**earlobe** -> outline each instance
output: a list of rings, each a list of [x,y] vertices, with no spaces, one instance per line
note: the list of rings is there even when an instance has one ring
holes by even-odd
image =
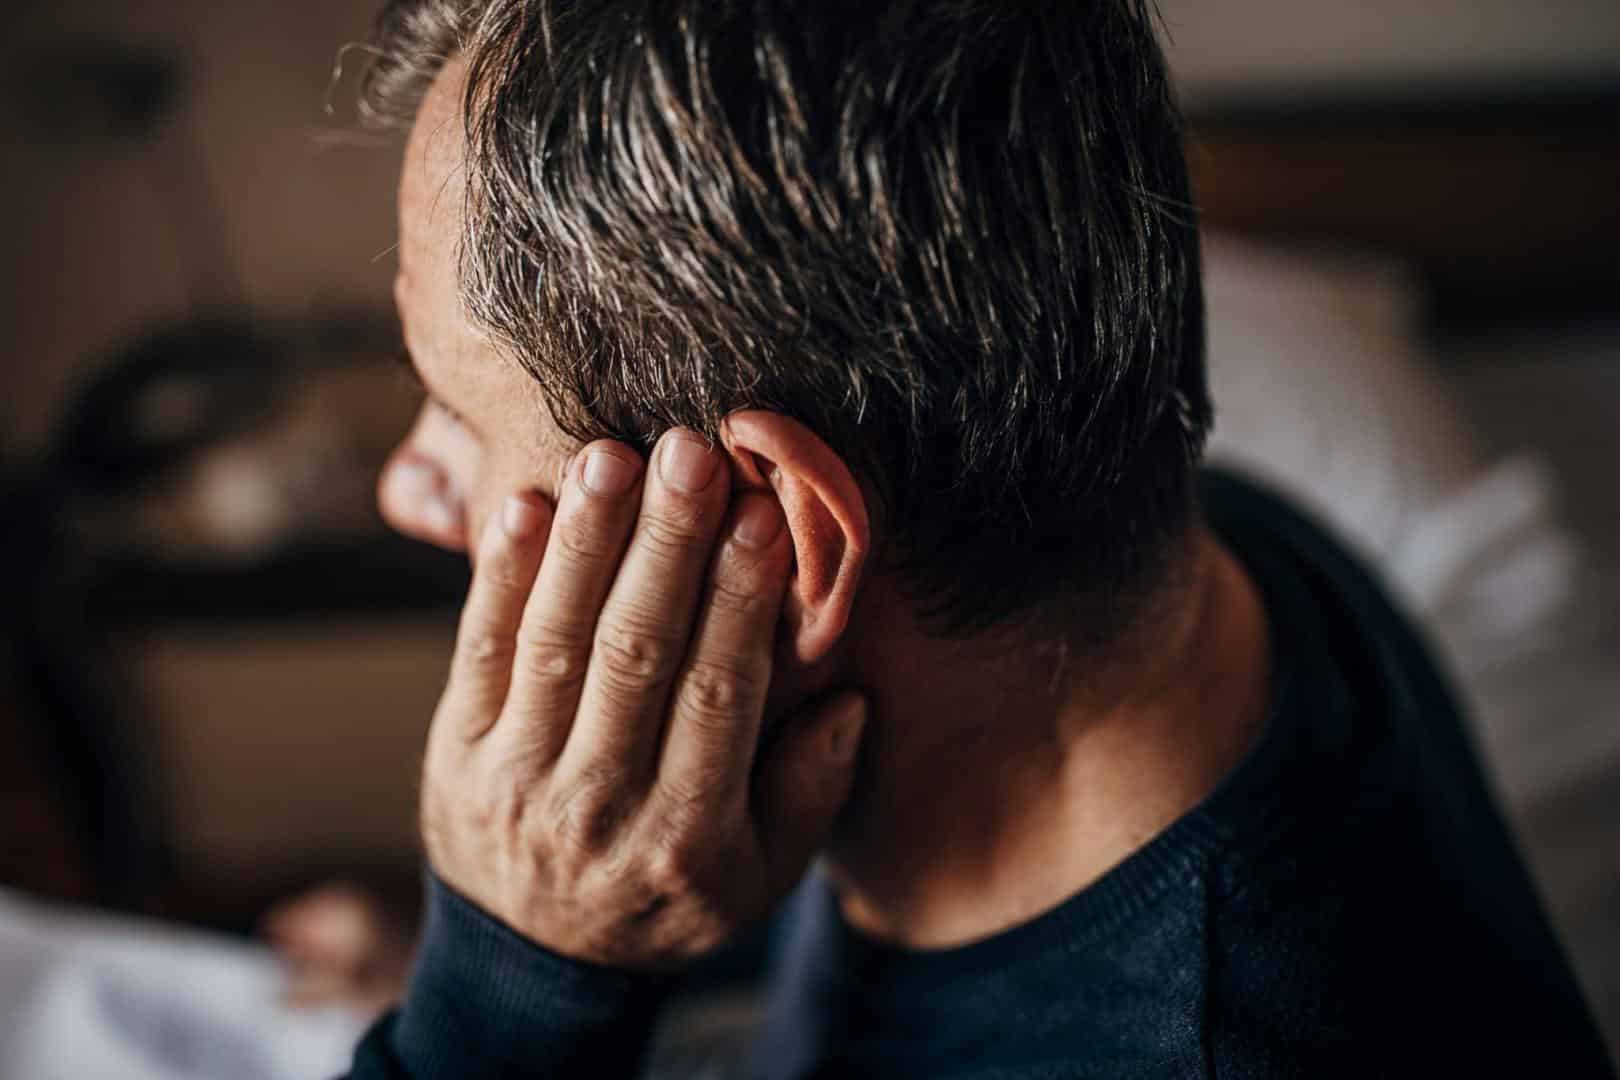
[[[842,635],[848,622],[870,544],[869,523],[864,494],[843,460],[816,434],[793,418],[760,409],[732,413],[721,425],[721,439],[730,454],[738,482],[746,488],[773,490],[781,503],[794,545],[795,568],[784,610],[797,660],[807,664],[825,657]]]

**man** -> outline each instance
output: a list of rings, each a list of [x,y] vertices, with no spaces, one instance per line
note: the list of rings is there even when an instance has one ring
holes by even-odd
[[[744,1075],[1045,1077],[1611,1074],[1579,995],[1480,777],[1452,701],[1415,636],[1356,565],[1308,521],[1241,481],[1197,472],[1208,421],[1197,250],[1174,103],[1142,3],[885,2],[402,0],[384,12],[367,108],[411,127],[401,182],[399,311],[430,402],[382,479],[381,505],[399,529],[473,555],[476,570],[423,771],[422,824],[431,871],[425,939],[407,998],[358,1047],[354,1076],[630,1076],[645,1063],[653,1027],[675,1002],[702,994],[728,949],[770,919],[767,1014],[729,1064]]]

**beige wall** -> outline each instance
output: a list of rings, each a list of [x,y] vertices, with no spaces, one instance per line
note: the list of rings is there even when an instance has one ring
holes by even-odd
[[[1613,0],[1158,0],[1172,38],[1169,52],[1185,93],[1196,99],[1246,91],[1257,85],[1286,87],[1295,92],[1341,92],[1346,85],[1421,84],[1441,94],[1449,83],[1506,80],[1558,81],[1574,78],[1620,80],[1620,4]]]
[[[0,16],[0,72],[30,71],[42,58],[89,46],[134,46],[183,62],[184,103],[150,144],[65,139],[39,127],[0,78],[0,188],[11,210],[0,258],[0,315],[8,349],[0,363],[0,454],[39,442],[77,382],[121,342],[199,307],[231,302],[234,276],[245,304],[279,319],[346,305],[387,313],[394,260],[376,256],[392,246],[397,147],[334,142],[333,133],[352,129],[322,109],[337,48],[368,33],[374,0],[146,0],[42,0]],[[170,632],[121,644],[147,752],[157,768],[153,795],[183,872],[242,884],[284,875],[309,862],[409,860],[414,842],[413,799],[422,736],[441,682],[451,620],[428,617],[407,622],[308,623]],[[189,261],[174,223],[206,228],[192,237]],[[199,191],[212,196],[217,213],[199,218]],[[227,253],[224,267],[206,257],[210,251]]]
[[[18,108],[0,108],[0,146],[7,163],[0,180],[14,222],[0,262],[0,324],[6,327],[8,353],[0,364],[0,449],[38,441],[76,379],[116,344],[160,321],[182,316],[192,304],[223,301],[229,276],[205,259],[187,258],[175,235],[175,217],[193,217],[199,191],[210,193],[219,211],[194,249],[225,251],[251,305],[280,316],[347,304],[387,306],[392,260],[373,258],[394,242],[392,194],[397,151],[335,144],[330,137],[344,120],[323,115],[322,104],[338,45],[366,36],[373,0],[290,0],[263,2],[77,0],[34,4],[18,16],[0,44],[0,61],[8,71],[26,70],[52,51],[88,43],[136,44],[181,59],[186,85],[182,106],[151,144],[39,139]]]
[[[165,632],[128,644],[154,765],[155,812],[181,869],[197,879],[233,880],[240,885],[274,881],[305,865],[410,863],[416,849],[415,800],[424,735],[445,674],[452,638],[449,620],[421,616],[405,619]]]

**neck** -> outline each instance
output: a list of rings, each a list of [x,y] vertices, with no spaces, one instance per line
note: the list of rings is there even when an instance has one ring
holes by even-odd
[[[920,642],[889,631],[874,633],[869,681],[873,710],[863,745],[863,773],[826,856],[847,919],[873,936],[914,948],[944,948],[980,939],[1027,921],[1091,884],[1209,794],[1251,748],[1264,724],[1270,683],[1269,650],[1263,607],[1248,575],[1209,533],[1200,533],[1192,543],[1183,583],[1130,660],[1063,675],[1062,648],[1040,658],[975,655],[972,643]]]

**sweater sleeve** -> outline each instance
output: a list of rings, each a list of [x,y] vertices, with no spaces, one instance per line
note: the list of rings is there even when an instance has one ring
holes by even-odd
[[[442,1077],[469,1080],[512,1076],[606,1080],[637,1075],[668,985],[658,977],[597,966],[563,957],[521,937],[430,874],[425,929],[417,963],[404,1003],[372,1026],[355,1050],[350,1080],[435,1080]]]

